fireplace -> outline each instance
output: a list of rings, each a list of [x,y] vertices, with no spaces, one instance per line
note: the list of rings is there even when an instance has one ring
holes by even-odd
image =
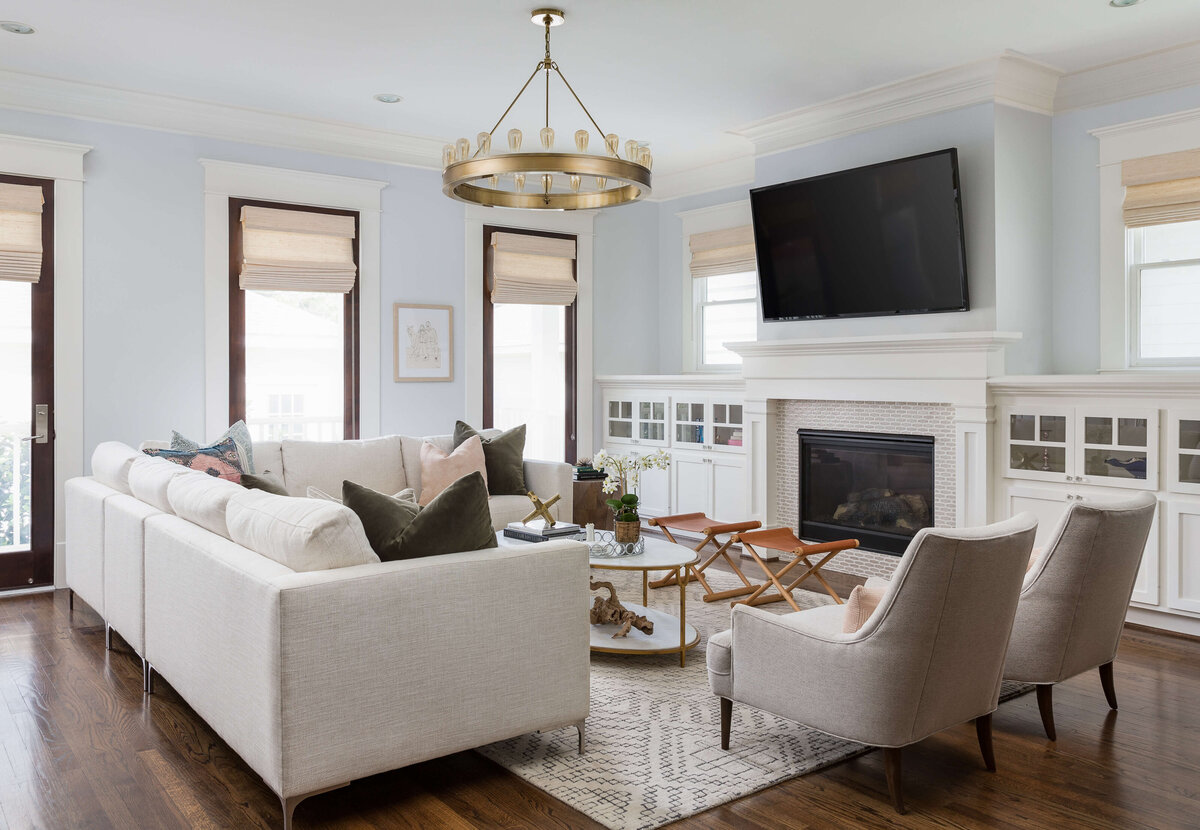
[[[799,536],[804,540],[827,541],[856,537],[864,549],[900,556],[919,528],[933,526],[934,492],[934,438],[930,436],[885,434],[799,429]]]

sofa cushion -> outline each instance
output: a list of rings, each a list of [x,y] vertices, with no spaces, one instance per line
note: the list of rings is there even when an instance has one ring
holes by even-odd
[[[369,543],[381,560],[388,561],[404,558],[400,551],[400,541],[403,533],[421,511],[416,503],[386,495],[347,480],[343,482],[342,503],[356,513],[362,522]]]
[[[243,489],[229,499],[226,516],[230,540],[298,572],[322,570],[379,562],[379,558],[370,547],[361,522],[354,512],[343,506],[322,500],[277,496],[260,491]]]
[[[315,487],[307,487],[306,497],[326,500],[342,504],[343,499],[328,493]],[[408,502],[414,505],[418,505],[418,498],[416,492],[413,488],[406,488],[390,496],[395,499]]]
[[[167,486],[167,499],[174,513],[180,517],[224,537],[229,538],[227,526],[227,505],[232,496],[242,491],[236,483],[205,475],[178,475],[171,479]]]
[[[401,440],[399,436],[386,436],[372,439],[325,442],[286,440],[282,442],[283,475],[288,492],[294,496],[304,496],[309,485],[333,494],[340,493],[343,481],[349,479],[385,493],[396,492],[408,486],[404,469]]]
[[[168,496],[168,487],[172,479],[178,476],[193,473],[188,468],[154,456],[144,455],[132,462],[129,473],[129,482],[131,495],[148,504],[166,513],[173,513]]]
[[[282,478],[270,471],[264,471],[259,474],[244,473],[241,478],[240,483],[244,488],[259,490],[275,495],[285,496],[289,495]]]
[[[519,522],[532,511],[532,504],[527,496],[490,496],[489,505],[494,530],[501,530],[511,522]]]
[[[252,473],[256,471],[254,463],[253,446],[249,430],[244,420],[239,420],[233,424],[217,439],[204,446],[213,447],[220,445],[230,440],[234,443],[241,461],[240,466],[242,471]],[[194,452],[203,448],[200,443],[185,437],[176,431],[172,431],[170,450],[181,452]]]
[[[398,537],[380,541],[379,555],[385,560],[408,559],[497,547],[497,539],[491,524],[486,487],[481,473],[474,472],[455,481],[406,523],[411,507],[380,493],[363,493],[361,488],[343,489],[344,498],[350,499],[362,509],[392,514],[386,519],[400,529]]]
[[[142,451],[148,455],[155,456],[185,467],[238,483],[243,472],[241,457],[232,439],[228,439],[214,446],[185,451],[150,449]]]
[[[271,472],[286,481],[281,449],[281,441],[263,441],[253,443],[254,473]]]
[[[842,627],[842,633],[855,633],[861,628],[876,609],[886,593],[888,588],[870,588],[860,585],[854,587],[844,607],[844,613]]]
[[[524,476],[524,452],[526,440],[526,426],[523,424],[490,437],[481,434],[463,421],[456,421],[453,444],[456,448],[470,437],[479,436],[482,441],[486,463],[488,492],[492,495],[523,495],[526,491]]]
[[[478,472],[483,476],[485,487],[487,483],[486,465],[481,439],[477,436],[471,436],[450,453],[445,452],[433,444],[427,442],[421,445],[421,469],[422,487],[418,502],[423,506],[429,503],[455,481],[473,472]]]
[[[132,463],[138,458],[143,456],[140,452],[121,442],[111,441],[99,443],[92,454],[92,474],[95,479],[111,488],[127,495],[131,494],[129,483],[129,474]]]

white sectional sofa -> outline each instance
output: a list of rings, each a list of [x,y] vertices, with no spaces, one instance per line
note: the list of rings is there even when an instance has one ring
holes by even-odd
[[[300,572],[234,541],[224,518],[228,505],[260,495],[215,480],[175,482],[177,476],[206,477],[116,443],[105,443],[93,455],[93,476],[67,481],[67,583],[142,657],[147,694],[159,673],[282,799],[285,829],[298,801],[351,780],[529,732],[576,725],[582,742],[589,698],[587,549],[577,542],[553,542],[380,563],[367,546],[364,564]],[[255,469],[279,474],[290,494],[302,495],[310,484],[336,495],[344,477],[388,493],[419,486],[419,438],[391,436],[362,442],[254,444]],[[526,461],[527,488],[545,496],[561,492],[560,514],[570,517],[570,466]],[[492,497],[493,524],[498,527],[528,512],[528,498]],[[428,439],[446,446],[450,436]]]

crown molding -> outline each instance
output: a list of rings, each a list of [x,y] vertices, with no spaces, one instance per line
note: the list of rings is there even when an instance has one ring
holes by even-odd
[[[271,146],[428,169],[440,169],[441,140],[351,124],[157,94],[152,94],[0,69],[0,107],[239,142]]]
[[[755,156],[753,148],[748,147],[745,153],[718,159],[682,170],[654,175],[652,195],[646,201],[661,202],[736,187],[749,187],[755,180]]]
[[[1060,79],[1054,103],[1055,113],[1089,108],[1128,99],[1200,84],[1200,42],[1194,42],[1065,75]]]
[[[762,156],[981,103],[995,103],[1049,115],[1053,113],[1055,96],[1060,70],[1007,51],[998,57],[913,77],[767,118],[732,131],[753,142],[757,156]]]

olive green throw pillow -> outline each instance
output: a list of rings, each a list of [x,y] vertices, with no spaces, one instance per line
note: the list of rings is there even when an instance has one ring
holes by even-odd
[[[454,449],[473,436],[480,436],[483,446],[487,478],[486,485],[490,495],[525,495],[527,491],[523,471],[523,457],[526,440],[526,425],[520,425],[490,438],[483,436],[473,428],[460,420],[456,422],[453,438]]]
[[[343,503],[357,514],[362,522],[371,547],[384,562],[497,547],[497,540],[492,526],[486,486],[481,473],[475,472],[455,481],[424,507],[380,493],[349,481],[343,482]]]
[[[280,478],[270,471],[264,471],[259,474],[243,473],[240,479],[241,485],[248,489],[257,489],[274,495],[285,496],[289,495],[283,482]]]

